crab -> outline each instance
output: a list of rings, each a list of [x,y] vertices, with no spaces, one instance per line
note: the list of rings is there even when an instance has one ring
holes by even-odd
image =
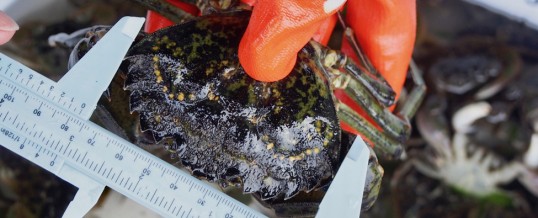
[[[433,56],[438,56],[437,60],[432,61],[428,74],[436,92],[443,93],[448,93],[454,95],[464,95],[468,93],[473,93],[472,98],[476,100],[483,100],[491,97],[496,94],[518,75],[518,73],[521,68],[521,60],[517,52],[507,46],[501,44],[493,39],[485,37],[467,37],[457,41],[455,44],[448,48],[440,48]]]
[[[157,142],[163,141],[194,174],[224,186],[241,184],[245,193],[257,193],[263,201],[280,196],[287,200],[302,191],[310,191],[321,186],[324,180],[329,180],[336,172],[339,158],[344,152],[340,142],[341,132],[338,118],[348,120],[353,111],[331,96],[334,89],[363,90],[368,93],[361,84],[339,68],[349,68],[360,79],[367,79],[369,87],[385,87],[387,99],[391,94],[390,88],[380,80],[372,80],[346,57],[335,51],[323,49],[318,43],[311,42],[299,53],[297,66],[290,76],[279,82],[265,83],[255,81],[246,75],[237,61],[236,49],[243,31],[248,23],[249,12],[239,12],[234,14],[210,15],[157,32],[143,39],[132,47],[126,59],[128,63],[125,88],[131,92],[130,100],[131,110],[139,113],[142,131],[151,131]],[[403,127],[394,138],[407,136]],[[366,121],[362,121],[364,126],[372,126]],[[357,115],[355,120],[364,119]],[[372,97],[372,103],[379,102]]]
[[[501,187],[517,179],[529,191],[538,197],[538,175],[533,164],[529,164],[530,156],[536,157],[536,143],[528,140],[522,140],[525,129],[520,122],[514,132],[510,118],[511,114],[526,102],[521,99],[521,90],[534,91],[531,87],[525,87],[521,82],[531,86],[532,80],[526,79],[515,79],[520,73],[522,62],[518,52],[490,39],[468,38],[459,42],[451,50],[451,54],[434,62],[430,69],[429,75],[436,92],[430,93],[422,107],[418,111],[416,121],[418,129],[426,143],[426,149],[411,158],[411,162],[420,173],[438,180],[467,194],[481,198],[495,195],[509,197],[509,193]],[[510,147],[503,149],[503,155],[493,152],[492,147]],[[504,130],[517,133],[491,133],[492,129]],[[516,146],[521,141],[531,144],[526,146]],[[532,113],[528,112],[523,116],[532,118]],[[506,152],[509,148],[518,152]]]
[[[125,89],[130,92],[129,100],[130,110],[139,116],[141,130],[149,134],[157,144],[163,145],[186,167],[196,176],[226,186],[241,186],[245,193],[251,193],[284,214],[310,212],[315,212],[320,200],[349,148],[348,134],[340,129],[339,120],[345,120],[376,146],[371,152],[362,210],[367,209],[375,202],[383,173],[373,150],[387,157],[400,158],[404,155],[402,144],[409,136],[411,128],[407,117],[413,114],[416,107],[404,106],[404,112],[394,114],[387,108],[394,103],[394,91],[375,70],[367,71],[341,53],[311,41],[299,52],[296,65],[292,73],[281,81],[269,83],[255,81],[245,74],[237,58],[237,48],[250,16],[249,10],[206,15],[156,32],[137,41],[129,51],[123,66],[125,74]],[[335,90],[342,90],[348,94],[369,112],[378,125],[379,129],[332,95]],[[415,106],[420,102],[422,93],[413,92],[410,104]],[[80,53],[77,47],[74,52]]]
[[[431,108],[428,110],[419,110],[416,118],[419,130],[426,141],[433,151],[433,155],[429,155],[423,159],[419,158],[412,159],[412,163],[416,168],[420,172],[432,178],[438,179],[450,186],[469,194],[479,197],[486,197],[492,195],[501,193],[500,185],[506,184],[517,178],[522,184],[527,185],[529,190],[536,190],[538,175],[534,172],[522,162],[518,160],[512,160],[507,163],[498,156],[484,148],[471,143],[467,134],[473,131],[471,124],[475,121],[486,116],[490,113],[492,108],[490,104],[484,101],[480,101],[464,106],[455,113],[452,120],[454,131],[452,138],[449,137],[448,131],[447,122],[441,114],[444,111],[439,108]],[[432,98],[428,99],[426,105],[443,105]]]

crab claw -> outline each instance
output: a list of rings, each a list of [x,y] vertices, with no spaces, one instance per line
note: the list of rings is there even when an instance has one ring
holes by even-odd
[[[470,104],[462,108],[455,113],[453,117],[452,122],[454,128],[456,132],[461,133],[469,133],[472,129],[471,124],[477,120],[486,116],[491,112],[492,108],[490,104],[486,102],[475,102],[477,103]]]

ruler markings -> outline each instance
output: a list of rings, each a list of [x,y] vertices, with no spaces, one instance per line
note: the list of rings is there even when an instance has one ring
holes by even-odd
[[[101,171],[105,163],[104,161],[103,161],[97,173],[99,174]]]
[[[5,113],[7,114],[4,115],[3,123],[7,117],[9,113],[9,111]]]
[[[81,164],[83,162],[86,157],[88,153],[86,152],[81,160]]]
[[[133,190],[136,190],[136,187],[137,189],[139,182],[142,180],[141,179],[137,180],[137,181]]]
[[[69,142],[68,143],[65,149],[64,150],[63,155],[64,153],[64,156],[67,151],[71,143],[71,141]],[[60,151],[61,153],[61,149],[60,147]],[[70,154],[66,155],[69,156],[69,155]]]
[[[188,213],[187,216],[188,218],[191,212],[192,212],[192,208],[191,208]]]
[[[16,121],[17,120],[19,115],[17,114],[12,123],[14,125]]]
[[[157,191],[157,189],[155,189],[150,200],[151,202],[155,196],[155,195]]]
[[[120,177],[123,172],[123,170],[121,170],[116,180],[115,179],[115,183],[117,183],[117,181]]]
[[[125,189],[126,187],[126,185],[130,182],[128,181],[132,178],[130,177],[129,176],[124,184]]]
[[[176,212],[176,216],[178,216],[180,211],[181,211],[181,210],[183,206],[181,204],[180,209],[179,207],[177,214]]]
[[[173,198],[168,209],[169,212],[171,208],[175,201],[175,197],[174,200]]]

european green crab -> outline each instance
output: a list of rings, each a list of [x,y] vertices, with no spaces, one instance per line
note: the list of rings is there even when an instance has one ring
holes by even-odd
[[[536,170],[536,143],[523,138],[526,131],[527,122],[513,121],[514,111],[517,113],[522,103],[532,100],[522,100],[520,92],[535,92],[533,76],[516,80],[522,65],[518,52],[491,39],[468,38],[459,42],[456,46],[449,49],[452,54],[433,62],[428,76],[432,77],[431,81],[436,91],[429,94],[424,105],[418,111],[416,120],[418,129],[427,144],[426,149],[411,158],[411,162],[419,172],[444,183],[466,194],[482,199],[493,196],[513,198],[502,186],[517,180],[531,193],[538,197],[538,174]],[[531,144],[521,148],[517,145],[521,141]],[[532,112],[525,112],[524,117],[532,116]],[[495,146],[500,152],[495,153]],[[512,86],[519,90],[514,92]],[[507,87],[508,82],[514,83]],[[529,111],[535,111],[533,106]],[[453,79],[445,78],[450,75]]]
[[[125,72],[125,89],[130,91],[130,111],[139,114],[141,131],[150,133],[156,144],[162,144],[196,176],[218,183],[222,186],[241,186],[245,193],[252,193],[275,208],[280,215],[291,213],[315,213],[320,200],[349,148],[349,136],[340,130],[339,119],[346,119],[366,137],[376,144],[375,150],[386,156],[398,158],[405,154],[401,145],[410,135],[410,126],[407,116],[414,114],[414,107],[406,107],[406,113],[395,115],[387,108],[394,103],[394,92],[378,73],[366,71],[338,51],[328,49],[313,41],[309,43],[299,52],[296,65],[292,73],[281,81],[270,83],[257,82],[246,75],[238,61],[237,47],[251,15],[247,10],[207,15],[156,32],[137,41],[128,53],[123,68]],[[377,162],[375,154],[372,150],[362,209],[368,209],[376,199],[383,171]],[[341,88],[366,109],[381,127],[381,131],[364,118],[334,97],[332,92]],[[78,44],[74,51],[78,54],[87,41]],[[412,104],[419,104],[422,95],[419,91]]]

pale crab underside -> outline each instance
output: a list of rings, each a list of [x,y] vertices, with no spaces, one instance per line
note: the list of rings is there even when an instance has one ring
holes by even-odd
[[[478,102],[467,105],[458,110],[453,116],[451,124],[455,130],[451,139],[450,137],[448,123],[442,114],[442,110],[438,107],[427,107],[433,105],[441,105],[435,97],[429,97],[426,102],[426,109],[419,110],[417,117],[417,124],[419,130],[434,152],[423,159],[411,159],[414,166],[422,173],[426,175],[440,180],[451,186],[455,187],[464,192],[480,197],[485,197],[502,191],[499,186],[510,182],[517,178],[524,185],[532,192],[536,194],[538,183],[538,175],[534,173],[520,161],[515,160],[505,163],[501,158],[482,147],[479,147],[470,142],[467,134],[473,130],[472,126],[473,122],[488,115],[492,109],[488,102]]]

